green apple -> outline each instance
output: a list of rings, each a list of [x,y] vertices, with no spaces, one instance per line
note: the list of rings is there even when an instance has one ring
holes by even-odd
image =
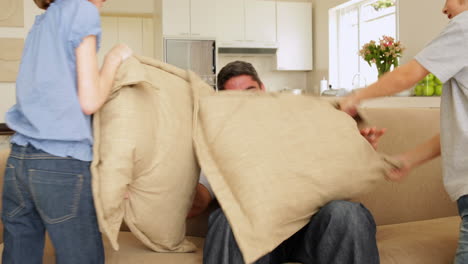
[[[414,88],[414,94],[417,96],[422,96],[423,94],[423,88],[426,86],[419,84]]]
[[[432,96],[434,93],[434,87],[432,86],[426,86],[422,88],[422,92],[423,96]]]
[[[443,85],[441,84],[436,86],[435,85],[435,90],[434,95],[439,96],[443,95],[442,94],[442,89]]]

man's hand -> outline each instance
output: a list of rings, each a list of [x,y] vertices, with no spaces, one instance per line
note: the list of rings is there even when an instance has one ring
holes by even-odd
[[[198,183],[197,187],[196,188],[196,192],[193,203],[192,208],[191,208],[187,217],[188,218],[196,217],[202,213],[206,210],[213,199],[210,193],[206,187],[202,184]]]
[[[411,163],[408,159],[403,156],[399,155],[400,156],[394,156],[393,158],[399,161],[400,161],[402,166],[399,168],[393,168],[390,170],[386,172],[385,178],[390,181],[397,182],[401,181],[407,177],[412,168]]]
[[[386,131],[386,129],[378,129],[375,127],[371,127],[373,128],[365,128],[361,130],[360,131],[361,135],[375,148],[373,149],[377,149],[379,139]]]

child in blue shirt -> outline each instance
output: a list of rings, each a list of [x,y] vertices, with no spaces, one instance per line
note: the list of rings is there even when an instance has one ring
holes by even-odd
[[[17,133],[11,139],[12,150],[7,162],[4,183],[2,218],[4,225],[4,238],[3,263],[41,263],[43,254],[45,231],[49,234],[56,252],[57,263],[104,263],[104,251],[95,213],[91,185],[90,163],[92,159],[92,142],[91,115],[101,107],[108,97],[117,68],[132,52],[126,45],[116,45],[106,56],[101,70],[99,70],[96,53],[99,47],[101,32],[99,9],[106,0],[33,0],[38,7],[47,11],[38,16],[27,37],[16,83],[16,104],[7,112],[6,119],[7,125]]]
[[[454,264],[468,263],[468,158],[467,154],[468,140],[468,14],[468,0],[446,0],[443,12],[451,20],[445,29],[408,63],[383,76],[379,81],[364,89],[360,90],[341,101],[341,108],[352,115],[356,112],[356,104],[365,99],[393,94],[410,88],[425,77],[428,73],[432,73],[440,79],[444,84],[441,100],[441,126],[440,133],[421,145],[396,156],[404,166],[400,169],[395,169],[388,174],[389,180],[398,181],[406,177],[410,170],[431,159],[441,154],[442,158],[444,184],[447,191],[453,201],[457,201],[459,211],[462,221],[460,228],[459,242]]]

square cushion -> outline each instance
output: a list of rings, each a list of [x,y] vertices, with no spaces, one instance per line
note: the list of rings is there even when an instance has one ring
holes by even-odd
[[[197,153],[201,167],[206,175],[221,206],[229,221],[246,263],[251,263],[272,250],[307,224],[314,213],[323,205],[332,200],[345,200],[367,191],[384,178],[384,174],[389,165],[381,155],[377,153],[360,133],[354,120],[344,112],[337,110],[328,102],[309,96],[241,91],[224,91],[214,94],[200,95],[195,99],[194,136]],[[205,84],[193,75],[191,81],[194,90],[202,89]]]
[[[192,96],[186,72],[170,65],[148,58],[134,57],[127,60],[119,69],[115,79],[111,98],[94,117],[94,159],[91,167],[93,175],[93,191],[98,219],[101,230],[108,238],[113,248],[118,249],[117,239],[123,219],[136,237],[153,250],[160,252],[187,252],[195,250],[195,246],[185,239],[185,226],[187,214],[191,206],[195,188],[198,181],[199,170],[192,142],[192,119],[193,113]],[[124,198],[128,191],[129,199]]]

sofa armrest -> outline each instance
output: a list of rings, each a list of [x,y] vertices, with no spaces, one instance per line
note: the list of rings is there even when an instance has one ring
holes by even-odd
[[[6,164],[10,151],[10,149],[4,149],[0,150],[0,197],[2,197],[3,189],[3,181],[5,170]],[[0,243],[3,243],[3,225],[1,221],[0,224]],[[2,203],[0,201],[0,213],[1,211],[1,207]]]

